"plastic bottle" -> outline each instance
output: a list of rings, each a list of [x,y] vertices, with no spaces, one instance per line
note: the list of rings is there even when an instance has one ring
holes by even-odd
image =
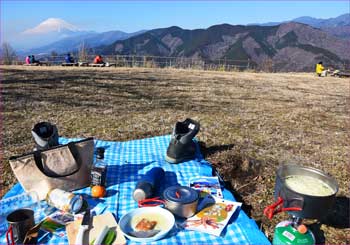
[[[301,245],[305,244],[311,245],[315,244],[315,239],[313,233],[304,225],[299,225],[299,226],[295,228],[292,221],[283,221],[277,224],[275,228],[273,240],[272,244],[276,245],[291,244]]]
[[[92,167],[91,174],[91,187],[96,186],[101,186],[105,187],[106,185],[106,174],[107,166],[105,162],[104,161],[104,148],[100,147],[97,148],[97,153],[96,160],[93,165]]]
[[[134,190],[133,195],[134,200],[137,201],[143,200],[152,197],[158,187],[159,184],[161,180],[164,176],[164,170],[160,167],[154,167],[146,173],[144,177],[138,182]]]

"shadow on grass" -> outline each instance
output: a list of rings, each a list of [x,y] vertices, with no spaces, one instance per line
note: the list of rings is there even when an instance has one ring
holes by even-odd
[[[350,200],[348,197],[344,196],[337,196],[333,208],[328,213],[321,221],[322,224],[336,228],[343,229],[350,228],[350,219],[349,221],[350,214],[349,210]]]
[[[241,208],[250,218],[252,215],[253,208],[252,205],[247,204],[243,199],[243,196],[234,189],[232,187],[230,182],[226,181],[225,182],[225,188],[229,190],[233,195],[235,198],[237,202],[241,202],[242,204]]]
[[[323,225],[319,222],[315,222],[315,223],[308,225],[308,227],[311,231],[313,234],[315,238],[315,244],[325,244],[326,240],[324,233],[325,232],[321,229],[321,225]]]
[[[248,205],[244,200],[243,197],[248,195],[256,190],[258,182],[255,179],[259,172],[261,163],[257,160],[249,159],[249,160],[238,154],[234,152],[231,153],[224,163],[212,162],[213,171],[213,175],[218,175],[227,190],[231,192],[237,201],[243,203],[241,208],[247,215],[251,217],[253,209],[252,205]],[[221,152],[229,151],[233,149],[235,145],[233,144],[216,145],[207,148],[204,142],[199,142],[200,148],[205,158]],[[239,183],[240,187],[238,189],[234,189],[232,185],[233,181]],[[221,178],[219,172],[224,173],[226,177],[229,176],[229,181]]]
[[[114,108],[119,104],[121,99],[126,102],[122,107],[118,106],[118,111],[123,110],[127,112],[130,110],[142,112],[148,111],[152,111],[156,108],[161,109],[175,108],[179,110],[189,109],[194,110],[202,110],[201,104],[194,104],[189,102],[190,98],[184,94],[169,95],[168,88],[171,84],[168,80],[165,85],[162,79],[157,81],[153,78],[132,76],[125,74],[121,74],[117,77],[110,74],[99,74],[95,72],[90,72],[83,74],[75,72],[65,74],[55,71],[43,71],[39,74],[21,71],[21,76],[8,76],[1,82],[4,86],[2,94],[6,99],[8,103],[15,103],[19,100],[24,101],[26,105],[30,105],[35,102],[46,103],[71,107],[94,108]],[[12,86],[17,83],[26,84],[13,90]],[[185,83],[182,84],[178,81],[172,81],[179,86],[189,86]],[[101,103],[102,98],[111,102],[109,104]],[[215,110],[218,106],[207,106],[208,109]],[[149,89],[150,86],[156,86],[158,89]],[[165,93],[158,93],[160,88]]]
[[[200,148],[204,158],[206,158],[217,153],[230,150],[236,145],[233,144],[217,145],[209,147],[206,147],[205,143],[201,141],[199,141]]]

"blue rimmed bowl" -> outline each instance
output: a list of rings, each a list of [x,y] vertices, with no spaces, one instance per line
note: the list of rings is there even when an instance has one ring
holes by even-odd
[[[119,223],[120,228],[123,233],[129,240],[146,243],[146,242],[150,242],[158,240],[166,236],[169,232],[174,227],[175,221],[174,215],[169,211],[163,208],[159,207],[143,207],[131,211],[127,213],[120,218]],[[153,230],[149,233],[152,234],[152,231],[160,231],[149,237],[138,237],[134,235],[137,233],[136,225],[144,218],[151,221],[156,221],[157,223]]]

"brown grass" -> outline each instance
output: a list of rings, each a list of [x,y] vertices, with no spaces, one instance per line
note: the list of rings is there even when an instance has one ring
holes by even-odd
[[[3,163],[2,185],[5,191],[13,185],[16,181],[8,165],[8,157],[31,150],[34,146],[30,131],[34,124],[40,121],[47,120],[58,125],[60,135],[68,137],[82,137],[93,136],[99,139],[121,141],[142,138],[170,133],[175,122],[190,117],[201,122],[201,130],[198,135],[204,155],[216,168],[233,189],[237,198],[244,203],[244,210],[260,224],[270,239],[277,222],[287,218],[287,214],[277,216],[271,221],[262,216],[262,209],[273,202],[275,171],[280,163],[290,162],[318,168],[334,176],[339,183],[340,188],[334,208],[323,222],[308,221],[315,233],[318,243],[339,244],[349,243],[349,184],[350,176],[348,167],[350,138],[348,133],[349,113],[349,79],[328,78],[319,78],[312,74],[284,73],[275,74],[239,72],[210,72],[189,70],[118,68],[11,67],[2,67],[3,129],[2,133],[3,145]]]

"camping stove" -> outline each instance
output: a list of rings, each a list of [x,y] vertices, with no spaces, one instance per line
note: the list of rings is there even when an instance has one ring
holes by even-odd
[[[307,244],[312,245],[310,244],[315,244],[315,238],[313,234],[310,229],[308,229],[306,225],[302,224],[302,219],[297,217],[291,216],[290,220],[283,221],[277,224],[274,231],[273,244]]]
[[[338,184],[332,177],[317,169],[295,165],[283,165],[276,171],[275,194],[274,195],[276,202],[268,206],[264,210],[264,214],[271,220],[275,214],[286,211],[290,215],[290,219],[279,223],[275,229],[273,244],[315,244],[315,239],[312,233],[302,222],[303,219],[316,219],[320,220],[332,207],[334,203],[336,194],[338,190]],[[307,180],[302,189],[297,189],[288,182],[290,178],[295,178]],[[321,186],[329,188],[327,194],[313,194],[310,189],[313,191]],[[316,185],[310,185],[315,180]]]
[[[289,214],[290,218],[277,224],[274,231],[273,244],[304,244],[315,244],[315,238],[312,232],[307,227],[307,226],[302,223],[303,219],[290,213]],[[295,211],[301,211],[301,208],[297,207],[288,207],[286,208],[282,207],[283,200],[280,196],[277,201],[273,204],[269,206],[264,209],[264,214],[270,219],[272,219],[274,215],[280,212],[289,211],[293,211],[293,213],[298,213]]]

